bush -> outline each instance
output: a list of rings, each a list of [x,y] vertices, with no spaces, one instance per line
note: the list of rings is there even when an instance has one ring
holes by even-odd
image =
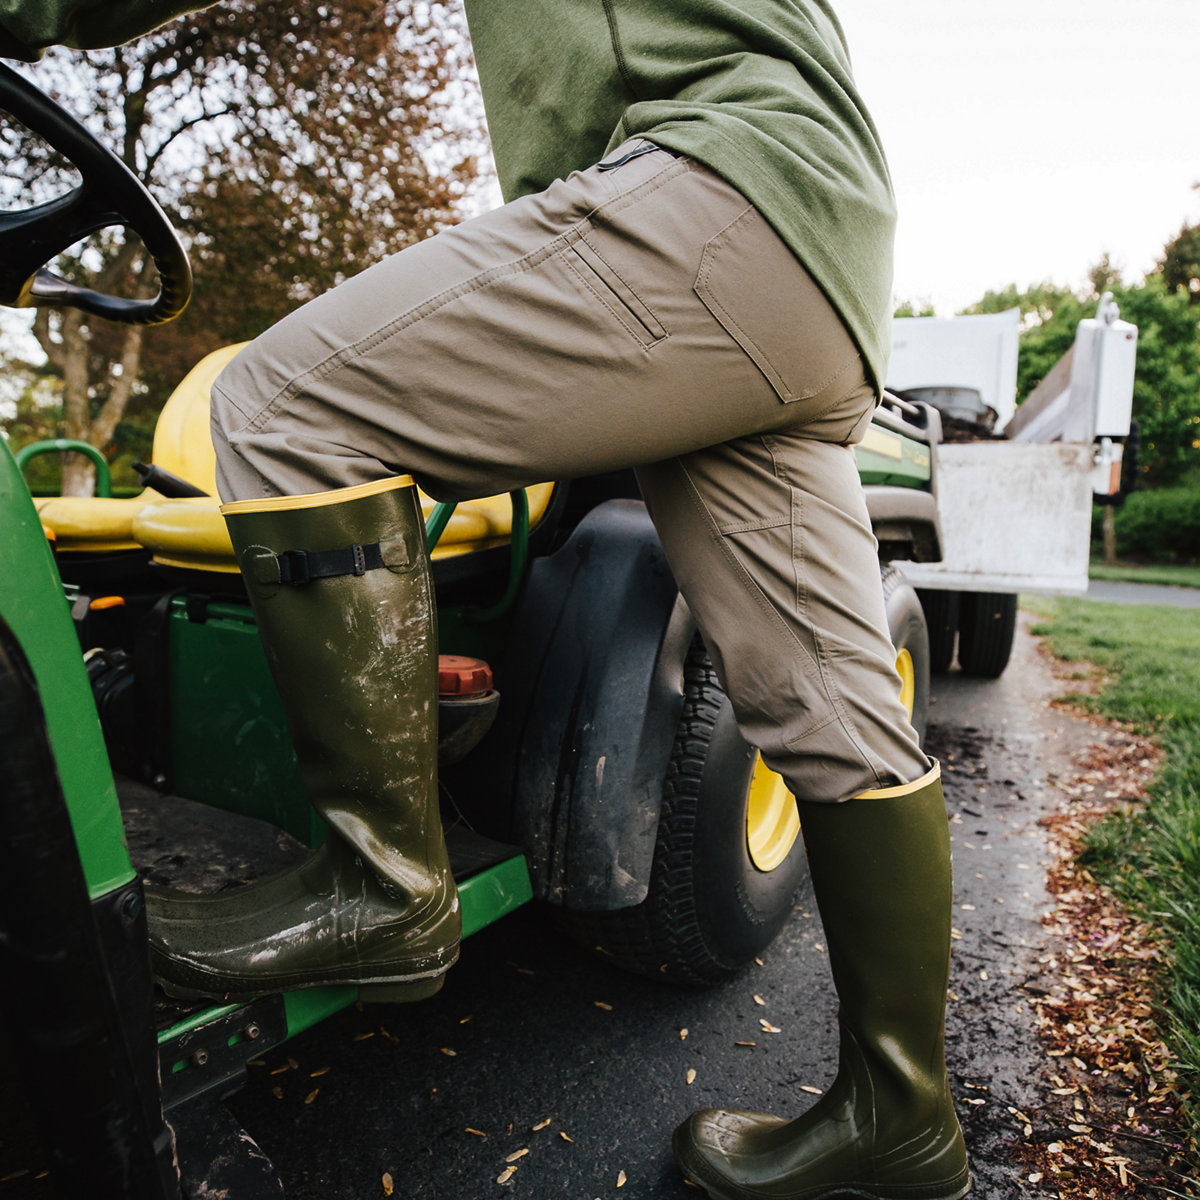
[[[1117,511],[1115,521],[1118,557],[1127,560],[1172,563],[1200,562],[1200,486],[1182,486],[1133,493]],[[1104,509],[1098,506],[1093,513],[1093,539],[1099,541]]]

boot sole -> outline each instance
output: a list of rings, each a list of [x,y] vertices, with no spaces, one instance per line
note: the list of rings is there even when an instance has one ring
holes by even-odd
[[[211,1000],[223,1003],[242,1003],[270,995],[322,987],[358,987],[360,1000],[367,1003],[405,1003],[429,998],[441,990],[447,972],[459,958],[456,952],[454,958],[434,971],[406,976],[386,976],[371,978],[323,978],[300,981],[280,980],[265,982],[260,986],[223,988],[216,986],[190,986],[159,978],[155,981],[169,997],[188,1001]]]
[[[963,1200],[972,1189],[973,1178],[967,1172],[965,1180],[961,1177],[933,1183],[876,1187],[863,1184],[848,1184],[803,1188],[787,1195],[786,1200]],[[674,1155],[683,1177],[688,1184],[706,1193],[710,1200],[753,1200],[765,1194],[740,1186],[734,1181],[720,1180],[715,1183],[706,1182],[696,1173],[689,1173],[689,1166],[708,1165],[702,1158],[699,1165],[688,1151],[691,1147],[677,1132],[673,1140]],[[772,1191],[773,1200],[785,1200],[783,1192]]]
[[[967,1182],[954,1190],[945,1192],[936,1190],[936,1185],[928,1187],[920,1185],[899,1188],[877,1189],[853,1185],[805,1190],[791,1194],[787,1200],[962,1200],[971,1190],[974,1181],[968,1178]],[[711,1200],[753,1200],[757,1194],[741,1189],[731,1191],[696,1181],[683,1172],[686,1183],[706,1193]]]

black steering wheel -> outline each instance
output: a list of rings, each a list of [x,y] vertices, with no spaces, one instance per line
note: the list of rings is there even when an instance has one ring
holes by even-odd
[[[14,70],[0,62],[0,106],[65,156],[83,177],[78,188],[44,204],[13,212],[0,212],[0,304],[15,307],[75,307],[98,316],[124,323],[150,325],[172,320],[182,312],[191,296],[192,278],[188,256],[168,218],[137,177],[85,127]],[[108,226],[122,226],[138,234],[153,259],[160,278],[160,292],[154,299],[123,299],[74,285],[43,266],[85,236]]]

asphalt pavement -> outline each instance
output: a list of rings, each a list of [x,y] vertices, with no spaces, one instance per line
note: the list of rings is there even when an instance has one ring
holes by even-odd
[[[1179,587],[1093,579],[1088,582],[1087,598],[1114,603],[1166,605],[1193,608],[1200,607],[1200,588]]]
[[[707,991],[680,990],[619,973],[560,936],[546,911],[531,907],[470,938],[441,995],[418,1005],[348,1010],[268,1055],[230,1107],[278,1168],[292,1200],[366,1200],[386,1195],[385,1177],[404,1200],[481,1200],[488,1197],[678,1200],[698,1194],[682,1183],[668,1151],[672,1128],[696,1107],[723,1105],[798,1114],[829,1084],[835,1070],[835,1005],[822,932],[810,895],[799,896],[793,921],[768,953],[742,977]],[[947,1054],[982,1200],[1034,1195],[1012,1166],[1013,1123],[1006,1110],[1032,1102],[1042,1060],[1021,984],[1029,978],[1047,900],[1040,881],[1048,855],[1037,820],[1051,803],[1055,774],[1087,735],[1087,727],[1047,708],[1056,687],[1027,633],[1020,633],[1012,666],[998,682],[971,681],[956,672],[935,682],[929,750],[943,759],[956,862],[955,958]]]
[[[767,953],[741,977],[706,991],[681,990],[621,973],[566,940],[543,908],[529,907],[468,939],[441,995],[415,1005],[350,1008],[266,1055],[227,1107],[273,1161],[292,1200],[478,1200],[509,1195],[527,1200],[679,1200],[699,1194],[683,1184],[668,1151],[672,1129],[695,1107],[735,1106],[795,1115],[810,1105],[835,1074],[835,1004],[822,931],[810,893],[800,893],[791,923]],[[976,1177],[975,1200],[1035,1197],[1012,1158],[1021,1136],[1008,1110],[1035,1104],[1045,1066],[1025,991],[1043,944],[1044,870],[1051,854],[1037,820],[1055,807],[1055,782],[1095,730],[1047,704],[1060,689],[1028,633],[1020,631],[1009,670],[997,681],[970,680],[957,671],[935,680],[927,747],[942,761],[955,858],[954,962],[948,1020],[949,1070]],[[0,1200],[43,1200],[49,1180],[0,1179]]]

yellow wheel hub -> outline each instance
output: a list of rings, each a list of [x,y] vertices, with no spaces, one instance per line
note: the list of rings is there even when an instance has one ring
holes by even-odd
[[[747,809],[747,844],[751,861],[758,870],[766,872],[775,869],[786,859],[800,833],[800,823],[796,803],[782,777],[766,766],[761,757],[757,757],[750,785]]]
[[[758,870],[769,873],[785,861],[800,833],[800,824],[796,803],[782,777],[766,766],[761,757],[757,757],[750,785],[747,808],[747,843],[750,859]],[[897,652],[896,669],[901,681],[901,700],[910,719],[913,713],[915,694],[915,670],[911,654],[906,648]]]
[[[911,654],[907,649],[902,649],[897,652],[896,669],[901,681],[901,700],[910,721],[913,715],[915,696],[915,670]]]

